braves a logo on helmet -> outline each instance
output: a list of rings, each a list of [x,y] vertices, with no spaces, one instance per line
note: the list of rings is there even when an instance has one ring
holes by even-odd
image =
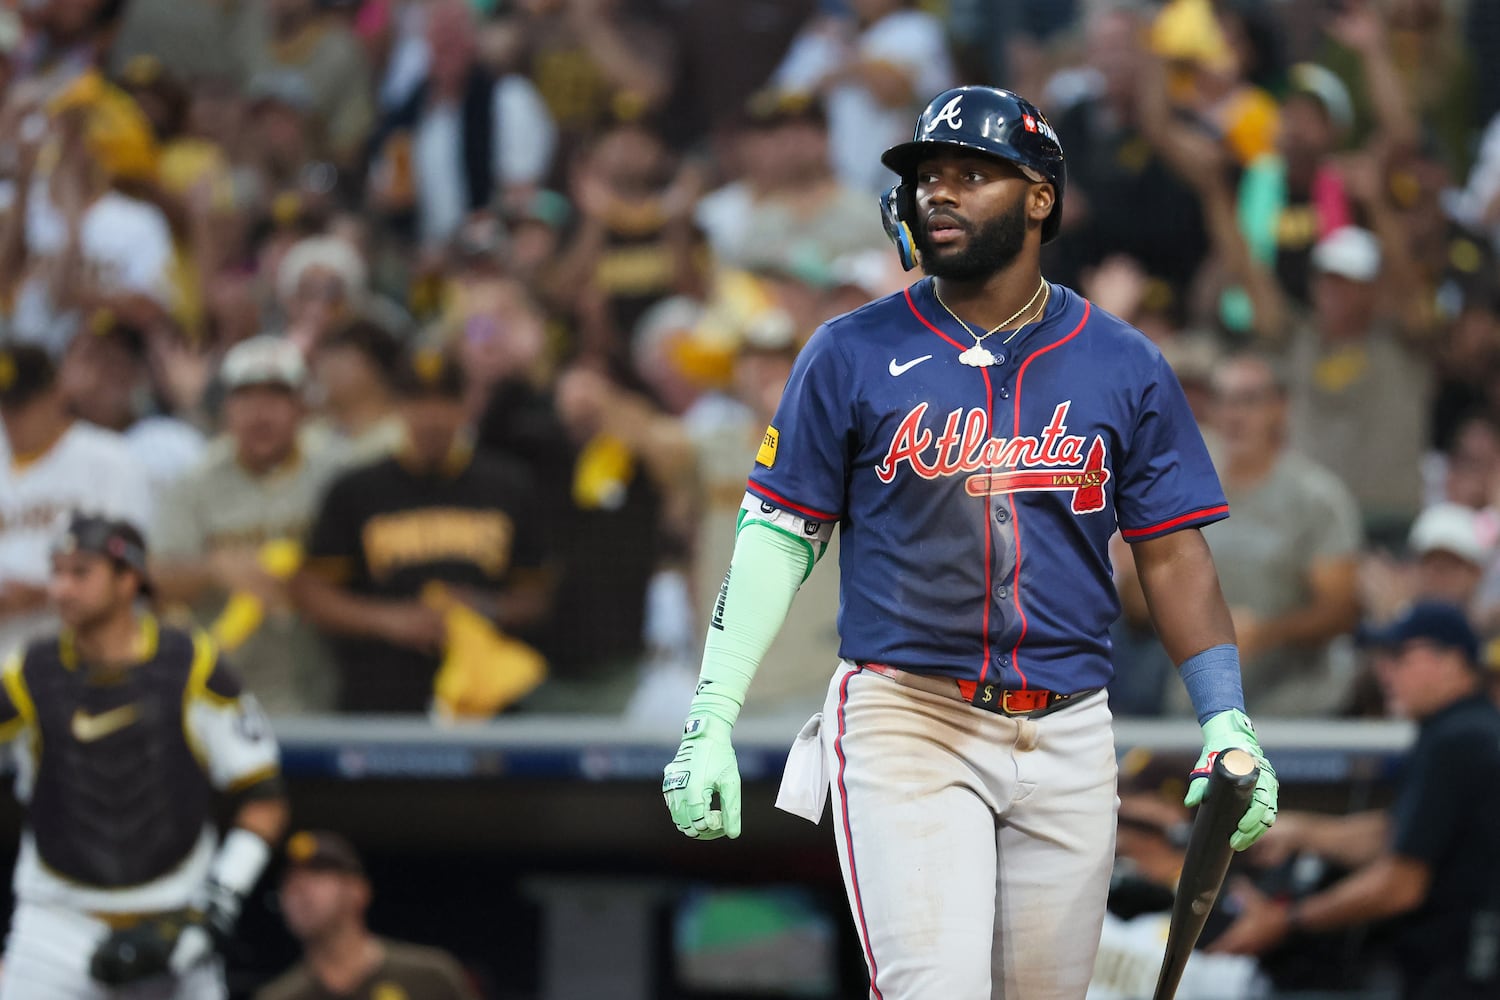
[[[949,100],[934,118],[931,127],[935,127],[939,124],[946,123],[955,131],[962,129],[963,121],[960,116],[961,110],[962,94]]]
[[[1098,434],[1090,444],[1082,435],[1067,435],[1066,419],[1072,400],[1060,402],[1040,436],[1020,435],[1006,439],[991,437],[988,416],[982,408],[954,409],[947,415],[940,434],[922,426],[929,404],[920,402],[900,422],[885,456],[875,470],[882,483],[892,482],[904,461],[918,477],[929,480],[966,474],[965,491],[974,497],[1025,492],[1071,492],[1071,512],[1084,515],[1105,509],[1105,486],[1112,474],[1105,466],[1106,446]]]

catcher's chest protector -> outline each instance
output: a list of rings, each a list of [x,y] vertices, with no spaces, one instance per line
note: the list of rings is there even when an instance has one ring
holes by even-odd
[[[190,637],[164,628],[154,657],[103,683],[84,666],[63,664],[57,643],[33,646],[22,669],[35,706],[39,738],[33,745],[35,775],[27,817],[41,860],[52,872],[69,880],[101,888],[123,888],[147,883],[171,871],[191,853],[212,813],[212,788],[186,735],[186,694],[194,653]]]

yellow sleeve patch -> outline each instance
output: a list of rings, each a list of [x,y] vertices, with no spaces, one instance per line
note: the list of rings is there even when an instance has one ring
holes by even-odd
[[[768,426],[765,432],[756,456],[756,463],[768,467],[774,466],[779,439],[779,433],[774,426]]]

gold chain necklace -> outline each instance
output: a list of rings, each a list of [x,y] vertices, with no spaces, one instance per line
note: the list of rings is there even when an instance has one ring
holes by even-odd
[[[1030,314],[1037,302],[1038,296],[1042,297],[1041,307],[1036,316],[1020,324],[1001,344],[1007,344],[1027,325],[1044,312],[1050,296],[1050,287],[1043,278],[1031,299],[1009,318],[982,335],[978,334],[943,301],[934,285],[934,295],[945,310],[974,339],[974,345],[959,354],[959,362],[972,367],[987,367],[998,363],[999,359],[980,343],[986,338],[1003,329],[1022,316]]]

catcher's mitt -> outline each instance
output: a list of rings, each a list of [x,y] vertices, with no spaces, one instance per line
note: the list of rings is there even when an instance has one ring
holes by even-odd
[[[197,923],[189,910],[183,910],[163,914],[146,919],[128,928],[111,931],[96,948],[90,963],[90,975],[101,984],[119,987],[172,972],[172,957],[184,929]]]

